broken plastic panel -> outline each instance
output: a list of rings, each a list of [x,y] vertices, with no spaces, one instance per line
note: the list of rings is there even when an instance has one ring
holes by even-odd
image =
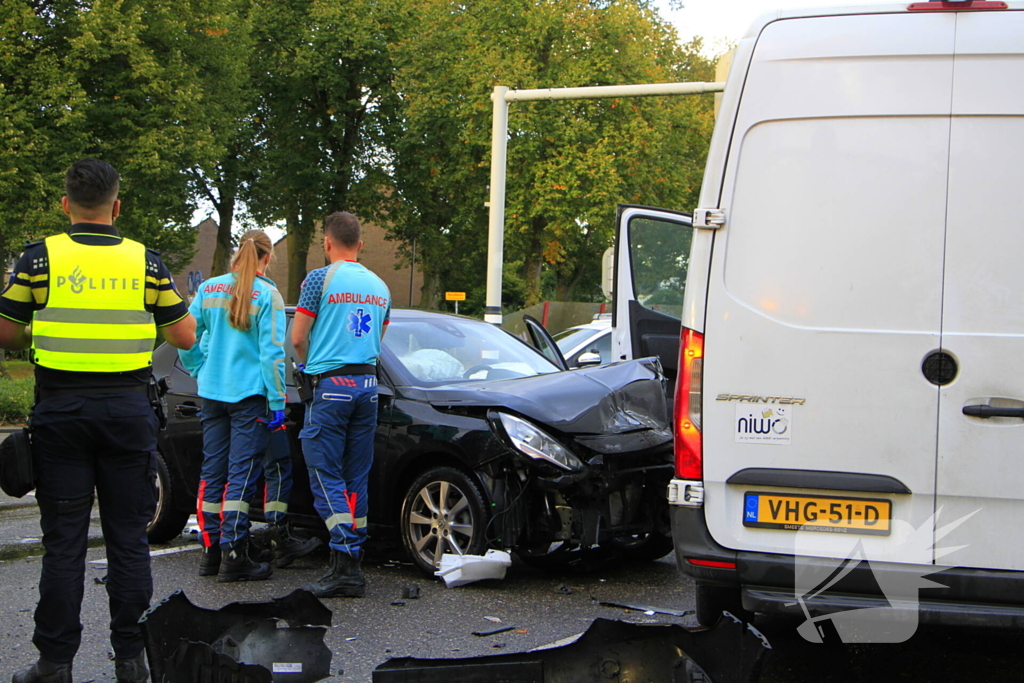
[[[327,627],[331,625],[332,612],[308,591],[296,590],[287,596],[264,602],[236,602],[217,610],[202,609],[192,604],[182,591],[177,591],[147,611],[140,620],[153,680],[173,682],[218,681],[236,681],[232,674],[241,662],[266,672],[268,678],[259,678],[251,667],[240,681],[267,681],[295,683],[312,683],[330,676],[331,652],[323,642]],[[188,646],[202,644],[219,657],[211,657],[205,648]]]
[[[447,587],[455,587],[486,579],[504,579],[507,568],[512,564],[510,553],[492,549],[487,551],[485,555],[465,555],[443,554],[441,560],[439,568],[434,574],[444,579]]]
[[[470,680],[476,683],[593,683],[610,680],[679,683],[744,683],[756,680],[764,656],[771,648],[764,636],[726,611],[713,629],[695,630],[672,624],[635,624],[604,619],[595,620],[585,633],[570,645],[515,654],[455,659],[429,659],[395,658],[377,667],[373,673],[373,683],[449,683],[454,680]]]

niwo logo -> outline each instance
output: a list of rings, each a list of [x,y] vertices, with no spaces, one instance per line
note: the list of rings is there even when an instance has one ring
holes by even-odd
[[[793,414],[791,406],[766,406],[759,409],[749,404],[736,403],[735,439],[737,443],[750,443],[755,442],[785,445],[791,443],[792,422]]]
[[[821,534],[814,531],[800,531],[796,533],[795,562],[795,599],[806,619],[796,630],[806,640],[813,643],[834,642],[836,637],[843,643],[901,643],[911,638],[917,630],[919,619],[919,589],[924,588],[944,588],[948,587],[924,577],[943,571],[946,567],[933,565],[920,567],[924,571],[912,571],[914,566],[903,562],[886,565],[884,557],[874,557],[865,547],[864,537],[836,534],[829,535],[841,550],[828,558],[820,558]],[[942,527],[936,527],[942,508],[917,528],[902,520],[892,519],[892,534],[882,542],[889,545],[883,553],[888,556],[922,555],[931,552],[936,560],[967,546],[937,548],[935,544],[979,511],[974,511]],[[852,571],[863,564],[870,572],[889,605],[857,608],[816,615],[815,598],[830,590]]]

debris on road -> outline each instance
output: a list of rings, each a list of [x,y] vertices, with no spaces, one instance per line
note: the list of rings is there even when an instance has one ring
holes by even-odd
[[[584,634],[568,645],[523,653],[447,659],[392,658],[373,671],[373,683],[443,683],[454,680],[471,680],[484,682],[513,681],[520,683],[592,683],[596,671],[608,679],[618,679],[623,672],[629,672],[629,680],[672,681],[702,681],[706,683],[740,683],[752,680],[770,646],[761,634],[726,611],[713,629],[690,629],[674,624],[643,625],[605,619],[596,619]],[[506,643],[494,643],[493,648],[503,647]]]
[[[567,584],[563,583],[558,587],[554,589],[554,593],[564,595],[570,595],[574,592],[572,588]]]
[[[643,612],[650,616],[656,614],[663,614],[671,616],[684,617],[694,614],[694,610],[680,610],[668,608],[631,603],[625,603],[605,601],[597,601],[600,606],[614,607]]]
[[[504,579],[507,568],[512,564],[510,553],[492,549],[487,551],[485,555],[463,555],[443,554],[441,560],[439,568],[434,575],[443,578],[447,587],[455,587],[486,579]]]
[[[486,631],[475,631],[471,634],[478,637],[485,637],[507,632],[515,629],[515,626],[503,626],[505,627],[500,627]]]
[[[501,623],[502,620],[498,617],[494,616],[483,616],[484,619],[493,623]]]
[[[414,584],[403,587],[402,594],[402,599],[418,599],[420,596],[420,589],[419,585]]]
[[[331,652],[324,643],[325,629],[331,625],[332,612],[310,593],[300,589],[284,597],[264,602],[235,602],[215,611],[194,606],[182,591],[176,591],[146,612],[140,620],[153,681],[167,683],[193,683],[201,679],[200,674],[216,673],[218,677],[209,680],[229,680],[241,683],[271,683],[275,674],[288,674],[287,680],[297,683],[312,683],[330,676]],[[285,622],[288,627],[280,627],[279,622]]]

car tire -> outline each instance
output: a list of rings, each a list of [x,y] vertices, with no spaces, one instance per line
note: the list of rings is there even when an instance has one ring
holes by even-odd
[[[156,509],[153,517],[147,526],[147,536],[151,544],[167,543],[181,534],[190,516],[189,512],[181,511],[174,506],[174,485],[163,454],[158,452],[154,455],[156,474]]]
[[[697,583],[695,589],[695,617],[700,625],[709,628],[716,624],[724,611],[728,611],[738,618],[743,621],[752,621],[753,615],[742,607],[739,588],[734,586],[725,586]]]
[[[424,573],[433,575],[444,553],[482,555],[487,547],[485,533],[490,516],[483,494],[478,484],[460,470],[448,467],[429,469],[414,480],[408,489],[401,508],[400,521],[402,543],[412,562]]]
[[[665,556],[674,550],[674,544],[671,535],[658,532],[651,532],[641,538],[633,537],[614,539],[610,542],[609,547],[620,554],[626,560],[638,562],[652,562]]]

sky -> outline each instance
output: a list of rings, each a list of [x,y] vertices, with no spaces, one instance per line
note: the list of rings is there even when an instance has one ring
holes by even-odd
[[[737,43],[751,23],[764,12],[784,8],[797,8],[846,5],[877,4],[886,0],[682,0],[683,10],[670,10],[668,0],[657,0],[656,4],[662,16],[674,24],[684,43],[695,36],[703,36],[707,54],[720,54],[728,43]]]

